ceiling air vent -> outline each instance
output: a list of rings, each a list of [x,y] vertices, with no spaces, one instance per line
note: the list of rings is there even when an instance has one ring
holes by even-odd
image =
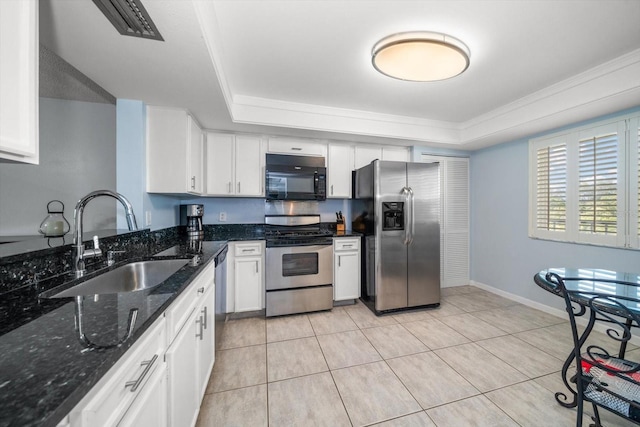
[[[92,0],[120,33],[120,34],[125,35],[164,41],[152,20],[143,6],[140,0]]]

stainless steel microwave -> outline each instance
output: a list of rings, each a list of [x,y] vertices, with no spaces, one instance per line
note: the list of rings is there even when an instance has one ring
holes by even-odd
[[[326,170],[324,157],[316,157],[288,155],[266,154],[266,200],[326,200]]]

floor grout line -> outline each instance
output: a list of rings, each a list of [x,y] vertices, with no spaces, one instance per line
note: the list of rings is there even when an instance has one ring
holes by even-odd
[[[386,366],[418,405],[421,410],[383,420],[376,421],[373,424],[399,419],[422,412],[437,426],[435,422],[429,415],[427,411],[479,396],[483,396],[497,409],[516,424],[521,425],[500,406],[489,398],[488,394],[520,384],[531,382],[536,383],[536,380],[560,372],[562,361],[555,356],[540,349],[535,345],[515,335],[521,333],[543,329],[560,325],[563,322],[542,326],[538,326],[525,330],[511,333],[488,321],[478,318],[480,320],[504,332],[504,335],[474,340],[453,328],[452,329],[470,341],[467,343],[457,344],[435,349],[430,348],[404,325],[410,323],[435,320],[451,328],[447,323],[442,322],[441,318],[470,314],[474,318],[473,313],[504,309],[511,306],[490,307],[485,310],[467,311],[450,302],[447,302],[463,312],[440,317],[432,316],[428,319],[411,320],[405,321],[393,317],[394,323],[369,326],[359,326],[368,324],[361,316],[358,323],[350,311],[364,308],[369,311],[367,305],[359,304],[343,307],[341,311],[354,323],[357,329],[318,334],[318,328],[307,314],[303,315],[311,328],[312,335],[289,337],[275,341],[269,342],[268,326],[269,318],[263,319],[264,343],[244,345],[216,350],[216,353],[231,350],[250,347],[265,346],[265,382],[204,394],[211,396],[231,391],[265,385],[266,393],[267,425],[271,425],[269,399],[269,384],[283,382],[299,378],[322,374],[326,372],[330,374],[333,385],[338,393],[343,408],[352,426],[354,422],[336,382],[333,372],[376,363],[384,362]],[[387,361],[429,352],[432,353],[474,388],[479,393],[472,396],[459,399],[424,409],[416,397],[393,369]],[[486,391],[481,391],[464,376],[437,354],[435,350],[448,349],[472,343],[480,348],[524,375],[527,379]],[[273,381],[269,381],[269,345],[302,339],[313,338],[314,338],[326,366],[327,370]],[[512,337],[543,352],[558,362],[559,366],[558,370],[551,373],[544,374],[531,378],[511,363],[477,343],[501,337]],[[339,334],[357,331],[365,338],[368,345],[372,347],[380,360],[332,369],[329,364],[326,353],[321,344],[319,337]],[[381,328],[395,325],[399,326],[425,346],[425,350],[386,358],[382,355],[381,351],[367,335],[363,332],[370,329]],[[444,297],[468,295],[475,292],[471,291],[463,293],[448,295]],[[210,378],[212,382],[213,370]],[[241,321],[246,319],[232,320]]]

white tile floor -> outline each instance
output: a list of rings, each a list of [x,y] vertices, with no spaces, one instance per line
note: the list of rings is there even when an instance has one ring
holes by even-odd
[[[253,318],[231,321],[227,324],[198,420],[197,427],[222,426],[436,426],[440,427],[491,426],[575,426],[575,411],[562,408],[554,401],[554,392],[564,389],[558,372],[571,347],[569,324],[559,318],[470,286],[443,289],[442,306],[437,309],[377,317],[361,304],[335,308],[330,312],[265,319]],[[606,427],[630,425],[612,414],[601,414]]]

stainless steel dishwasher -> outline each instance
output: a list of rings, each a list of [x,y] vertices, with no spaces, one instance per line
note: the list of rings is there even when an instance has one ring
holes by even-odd
[[[225,324],[227,312],[226,305],[227,291],[226,293],[227,279],[227,263],[226,261],[228,249],[226,245],[215,257],[215,346],[216,350],[219,348],[221,339]]]

